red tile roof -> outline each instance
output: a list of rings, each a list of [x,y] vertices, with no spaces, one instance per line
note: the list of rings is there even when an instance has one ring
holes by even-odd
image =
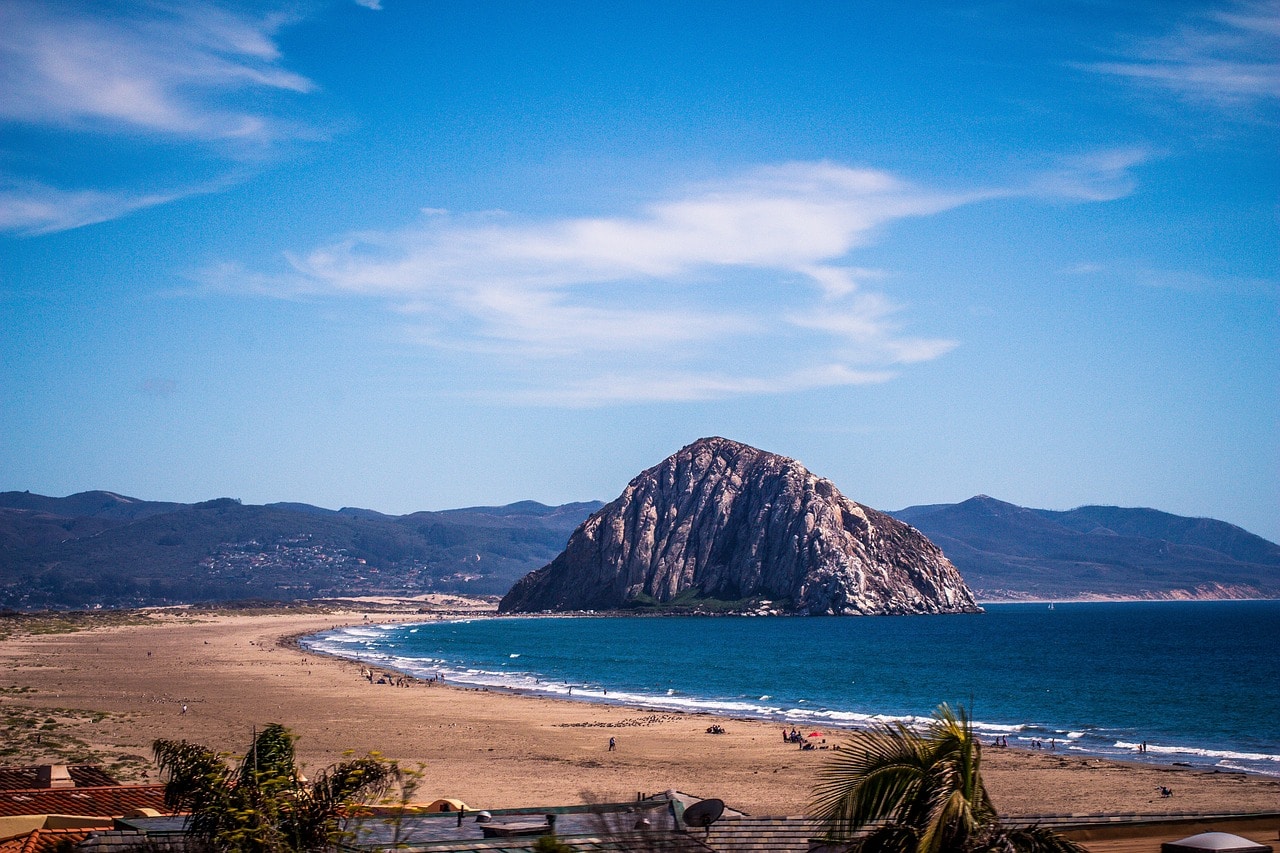
[[[15,790],[39,787],[38,776],[40,766],[0,767],[0,790]],[[114,785],[119,784],[115,779],[99,767],[91,765],[73,765],[68,767],[69,774],[77,787],[93,787]]]
[[[102,831],[94,828],[76,828],[74,829],[39,829],[0,842],[0,853],[53,853],[60,845],[73,845],[82,841],[92,833]]]
[[[50,789],[46,788],[34,788],[0,791],[0,817],[22,815],[57,814],[116,817],[140,808],[150,808],[166,813],[163,785],[114,785],[112,786]]]

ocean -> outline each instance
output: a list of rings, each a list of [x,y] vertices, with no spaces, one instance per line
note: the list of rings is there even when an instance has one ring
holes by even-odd
[[[771,720],[809,730],[862,727],[884,721],[921,722],[942,702],[967,706],[983,741],[1005,736],[1010,746],[1042,746],[1076,754],[1280,775],[1280,601],[1130,602],[987,605],[985,614],[890,617],[572,617],[484,618],[410,625],[363,625],[306,637],[305,647],[424,677],[438,675],[449,682],[653,708]]]

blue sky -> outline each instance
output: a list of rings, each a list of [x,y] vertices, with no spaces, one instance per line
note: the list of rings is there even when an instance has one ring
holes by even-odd
[[[51,3],[4,0],[0,27],[0,487],[60,495],[97,487],[151,499],[291,500],[401,512],[533,499],[549,503],[616,496],[634,474],[702,435],[723,435],[799,459],[854,499],[884,509],[988,495],[1037,508],[1116,503],[1221,518],[1280,541],[1280,3],[517,3],[513,2]]]

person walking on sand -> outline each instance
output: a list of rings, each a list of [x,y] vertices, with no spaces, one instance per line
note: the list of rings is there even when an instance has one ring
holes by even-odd
[[[608,751],[615,751],[616,747],[616,738],[611,736],[609,739],[608,747]]]

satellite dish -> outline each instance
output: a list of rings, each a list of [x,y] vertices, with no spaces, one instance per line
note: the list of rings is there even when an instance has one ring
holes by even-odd
[[[722,816],[725,806],[722,800],[713,798],[701,801],[687,808],[684,812],[683,819],[686,825],[692,827],[709,827]]]

